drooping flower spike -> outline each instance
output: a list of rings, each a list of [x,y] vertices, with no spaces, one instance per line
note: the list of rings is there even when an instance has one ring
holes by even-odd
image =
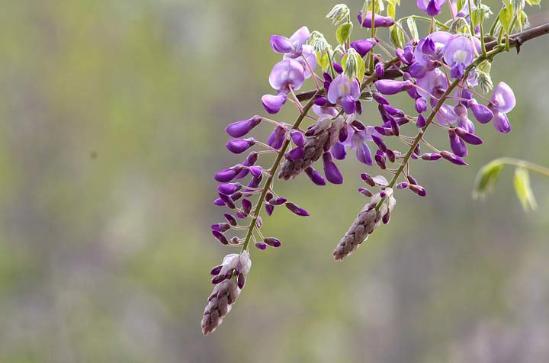
[[[222,263],[211,270],[211,282],[215,285],[208,299],[202,320],[202,333],[209,334],[221,324],[244,288],[251,265],[251,249],[263,253],[282,246],[282,242],[275,236],[265,237],[261,231],[265,217],[278,213],[290,213],[299,217],[310,216],[308,208],[278,193],[276,183],[304,177],[320,190],[328,183],[339,185],[346,180],[339,165],[346,159],[355,160],[361,169],[359,196],[366,199],[363,207],[333,251],[335,260],[342,260],[352,253],[381,226],[389,223],[397,205],[397,193],[410,192],[419,197],[426,197],[429,191],[410,172],[410,164],[418,162],[446,162],[458,166],[468,166],[467,157],[483,142],[476,129],[490,121],[502,133],[510,132],[511,127],[508,115],[517,104],[511,86],[501,81],[494,89],[490,74],[491,63],[497,55],[534,37],[548,32],[549,26],[518,38],[507,35],[499,17],[493,29],[501,31],[500,40],[488,42],[480,37],[486,30],[483,22],[490,14],[485,5],[475,1],[472,10],[462,2],[441,0],[416,0],[417,7],[430,17],[439,16],[448,4],[453,17],[447,21],[432,18],[428,34],[406,36],[403,31],[403,19],[395,20],[395,7],[380,8],[385,2],[371,1],[357,16],[359,26],[353,30],[351,11],[345,4],[337,4],[327,16],[336,27],[335,36],[338,44],[330,44],[324,35],[302,26],[290,36],[274,35],[270,36],[270,47],[281,58],[272,66],[267,82],[273,90],[260,97],[266,114],[278,114],[285,105],[295,105],[297,114],[293,122],[256,115],[230,123],[225,129],[229,137],[225,144],[226,149],[241,160],[222,167],[212,176],[217,183],[213,204],[224,209],[220,221],[211,224],[212,239],[227,247],[240,249],[235,253],[227,254]],[[446,142],[434,144],[428,140],[434,123],[445,134]],[[252,133],[267,126],[271,128],[265,142]],[[407,17],[406,24],[411,33],[418,33],[412,17]],[[519,29],[526,25],[522,15],[514,26]],[[392,47],[380,39],[392,38]],[[517,11],[523,11],[525,6],[518,1]],[[383,37],[376,32],[387,32]],[[509,11],[505,1],[504,10]]]

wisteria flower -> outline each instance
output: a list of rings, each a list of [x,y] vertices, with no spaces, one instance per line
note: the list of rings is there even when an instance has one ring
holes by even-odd
[[[417,0],[416,4],[419,9],[423,11],[428,15],[433,17],[438,15],[441,11],[442,7],[446,1],[447,0]]]
[[[451,76],[454,78],[461,78],[463,75],[465,70],[473,61],[477,53],[477,46],[474,40],[466,36],[460,35],[456,35],[449,40],[444,52],[444,60],[451,68]]]
[[[493,120],[495,128],[502,133],[507,133],[511,131],[511,126],[507,114],[513,110],[516,104],[516,99],[513,91],[510,86],[503,82],[500,82],[495,88],[492,96],[490,100],[489,108],[494,112],[494,118]]]
[[[290,90],[298,90],[303,84],[305,80],[305,77],[303,65],[295,60],[291,59],[285,59],[275,64],[269,76],[269,82],[272,88],[278,91],[278,95],[271,95],[267,94],[262,97],[262,102],[265,109],[268,113],[274,114],[278,112],[285,103]]]
[[[360,86],[357,80],[349,78],[346,74],[341,74],[331,82],[328,92],[328,100],[333,104],[340,104],[343,108],[346,114],[353,114],[356,110],[356,104],[360,96]]]
[[[372,165],[372,157],[370,149],[367,143],[373,141],[372,135],[378,135],[374,128],[370,126],[363,129],[359,129],[355,127],[350,127],[351,131],[348,138],[344,144],[348,147],[355,150],[357,160],[367,165]]]

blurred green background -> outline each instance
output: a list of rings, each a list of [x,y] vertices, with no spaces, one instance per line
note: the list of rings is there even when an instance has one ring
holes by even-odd
[[[260,95],[270,91],[266,77],[278,56],[269,51],[269,34],[290,34],[303,24],[331,35],[334,28],[323,17],[335,2],[311,0],[246,1],[130,0],[2,0],[0,26],[0,362],[513,362],[548,362],[549,353],[549,180],[532,175],[539,211],[525,215],[513,194],[510,170],[505,171],[495,193],[484,202],[472,201],[471,193],[475,172],[487,161],[505,154],[548,165],[549,108],[547,60],[549,37],[526,43],[518,57],[513,52],[498,58],[493,68],[494,81],[505,80],[514,88],[519,106],[510,114],[514,130],[509,136],[499,135],[490,125],[478,127],[486,144],[473,150],[469,168],[458,168],[445,163],[414,163],[414,174],[430,192],[425,200],[402,192],[390,225],[379,229],[371,240],[344,263],[334,263],[330,253],[364,201],[355,191],[361,167],[355,162],[344,162],[346,185],[315,188],[303,177],[277,186],[282,193],[312,212],[310,219],[295,218],[282,209],[265,221],[265,234],[281,236],[285,248],[253,253],[253,268],[246,288],[223,326],[209,338],[200,335],[200,316],[211,288],[208,272],[227,252],[209,234],[209,225],[223,217],[214,206],[214,171],[239,160],[224,151],[224,125],[261,111]],[[533,24],[549,20],[547,5],[529,11]],[[415,2],[406,0],[400,14],[412,12]],[[355,12],[362,1],[348,2]]]

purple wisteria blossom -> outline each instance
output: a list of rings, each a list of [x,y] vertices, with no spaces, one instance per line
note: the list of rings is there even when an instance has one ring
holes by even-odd
[[[330,84],[328,91],[328,100],[333,104],[338,104],[342,106],[346,114],[353,114],[356,110],[356,105],[360,96],[360,86],[357,80],[349,78],[346,74],[341,74],[334,79]]]
[[[446,2],[448,0],[417,0],[416,5],[417,3],[417,7],[428,15],[433,17],[438,15],[440,13],[443,6]]]
[[[511,126],[507,114],[513,110],[516,104],[516,98],[511,88],[505,82],[500,82],[495,88],[492,96],[490,100],[489,108],[493,111],[494,115],[493,121],[496,129],[503,133],[507,133],[511,131]]]
[[[224,129],[228,136],[225,147],[234,156],[243,155],[240,160],[223,166],[213,175],[216,185],[213,204],[223,209],[218,222],[211,224],[211,234],[218,243],[240,250],[226,256],[221,264],[211,270],[213,288],[203,314],[202,327],[204,335],[214,331],[229,311],[243,289],[251,264],[249,250],[254,247],[265,252],[283,245],[279,239],[262,233],[263,219],[276,213],[291,213],[302,218],[311,215],[307,209],[279,194],[278,183],[304,177],[320,189],[328,183],[342,184],[345,178],[340,167],[349,154],[359,163],[361,184],[358,188],[361,198],[368,198],[333,252],[334,259],[341,260],[350,255],[376,230],[389,222],[396,206],[396,193],[408,191],[419,197],[428,196],[428,189],[411,174],[416,168],[410,166],[416,162],[444,163],[465,166],[473,148],[484,143],[476,129],[491,121],[499,132],[506,133],[512,129],[507,114],[517,105],[512,89],[504,82],[498,83],[489,97],[493,84],[489,71],[496,55],[530,38],[512,34],[527,24],[522,13],[511,14],[513,21],[508,25],[503,23],[513,8],[507,1],[490,31],[486,26],[485,17],[490,15],[490,9],[475,0],[475,9],[469,9],[469,3],[443,0],[416,0],[417,7],[431,17],[438,16],[447,4],[452,13],[452,19],[426,19],[422,17],[406,17],[407,33],[402,19],[396,20],[384,14],[395,14],[395,9],[378,9],[380,2],[366,2],[367,6],[358,15],[359,26],[370,30],[353,29],[350,9],[344,4],[337,4],[328,17],[334,25],[336,43],[330,44],[323,34],[303,26],[290,36],[271,35],[270,46],[281,58],[273,66],[267,80],[274,91],[260,97],[265,113],[278,114],[284,105],[295,106],[296,116],[279,121],[267,115],[256,115],[232,122]],[[422,37],[414,23],[418,19],[427,20],[429,32]],[[266,141],[249,134],[262,127],[268,127]],[[442,142],[430,139],[434,133],[445,136]],[[490,32],[495,40],[479,41]],[[524,2],[513,2],[523,11]],[[350,38],[355,33],[360,33],[358,40]],[[384,39],[391,39],[392,45],[385,44]]]

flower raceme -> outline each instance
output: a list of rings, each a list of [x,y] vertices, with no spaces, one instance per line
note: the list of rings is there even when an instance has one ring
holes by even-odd
[[[489,63],[512,43],[503,32],[501,42],[487,47],[480,37],[482,32],[468,32],[480,24],[471,24],[470,18],[460,16],[467,13],[453,2],[430,0],[417,0],[417,7],[431,17],[438,16],[445,4],[451,4],[454,17],[448,21],[432,20],[430,33],[418,38],[410,37],[409,42],[397,41],[391,58],[383,58],[391,47],[375,36],[374,28],[389,28],[392,33],[402,28],[394,21],[394,13],[383,15],[374,3],[359,13],[357,19],[363,28],[357,40],[350,40],[351,22],[350,9],[339,3],[327,16],[337,27],[338,46],[333,47],[320,32],[311,32],[304,25],[291,36],[273,35],[270,39],[271,50],[282,57],[269,72],[268,83],[275,92],[263,95],[261,101],[267,115],[276,114],[287,104],[295,105],[298,115],[292,124],[257,115],[230,123],[225,130],[230,137],[226,144],[227,150],[236,155],[248,154],[242,160],[215,173],[214,178],[218,183],[214,205],[224,208],[223,221],[211,225],[211,233],[218,242],[241,252],[228,254],[211,272],[214,287],[204,311],[201,327],[205,335],[214,331],[231,309],[243,288],[251,266],[250,248],[254,245],[258,251],[265,251],[282,246],[280,239],[262,234],[263,216],[269,216],[281,209],[302,217],[310,216],[308,211],[275,190],[276,179],[287,181],[304,174],[315,186],[321,187],[329,183],[342,185],[344,178],[337,164],[351,155],[365,171],[359,176],[362,184],[357,191],[368,200],[333,252],[334,259],[341,260],[351,254],[380,226],[389,222],[397,202],[397,192],[406,190],[424,198],[429,192],[409,171],[411,161],[445,162],[466,166],[470,148],[484,143],[476,131],[479,126],[492,121],[497,131],[507,134],[511,129],[508,115],[517,103],[509,85],[501,81],[489,95]],[[426,140],[426,131],[434,123],[448,135],[446,146],[436,146]],[[257,127],[272,127],[269,137],[264,142],[250,135]],[[296,94],[307,83],[314,87],[312,91]],[[400,95],[400,101],[412,107],[401,107],[394,95]]]

